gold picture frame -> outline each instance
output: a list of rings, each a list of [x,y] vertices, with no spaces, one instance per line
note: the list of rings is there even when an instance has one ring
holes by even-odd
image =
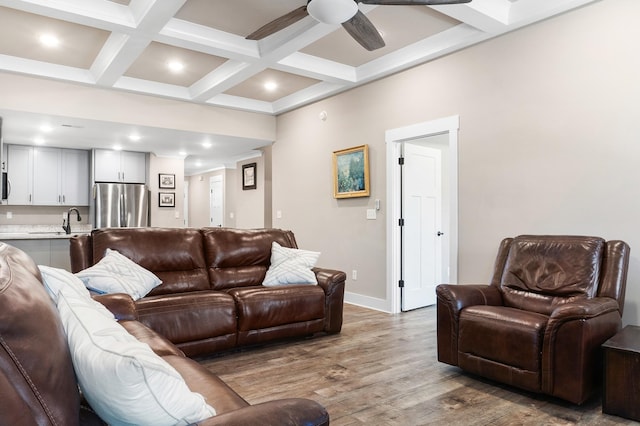
[[[333,152],[334,198],[346,198],[365,197],[370,195],[369,168],[369,164],[368,145],[364,145],[358,146]]]

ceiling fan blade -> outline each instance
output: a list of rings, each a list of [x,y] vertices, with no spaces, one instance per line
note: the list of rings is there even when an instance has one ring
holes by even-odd
[[[259,40],[277,32],[308,16],[307,6],[305,5],[290,12],[268,23],[244,38],[250,40]]]
[[[378,31],[372,23],[366,16],[365,14],[359,11],[350,19],[342,24],[346,31],[360,44],[367,50],[372,51],[384,47],[385,43]]]
[[[473,0],[357,0],[359,3],[375,5],[442,5],[457,4],[468,3]]]

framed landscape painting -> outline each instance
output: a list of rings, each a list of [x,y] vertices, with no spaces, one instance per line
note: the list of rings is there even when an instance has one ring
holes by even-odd
[[[370,196],[369,171],[368,144],[359,146],[333,152],[334,195],[335,198],[349,198]]]

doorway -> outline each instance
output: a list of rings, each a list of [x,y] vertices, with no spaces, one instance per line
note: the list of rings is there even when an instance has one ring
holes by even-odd
[[[387,298],[390,312],[395,313],[435,303],[434,287],[442,282],[453,283],[457,282],[457,136],[459,124],[458,115],[386,131],[388,207],[387,224]],[[431,153],[416,163],[408,173],[414,181],[435,180],[437,174],[441,180],[439,184],[433,181],[432,189],[439,186],[441,191],[439,208],[433,196],[421,190],[425,185],[415,185],[412,190],[421,194],[419,204],[415,194],[408,197],[403,197],[403,166],[398,165],[407,148],[412,151],[416,148],[426,148]],[[401,220],[406,212],[411,215],[412,229],[404,229]],[[425,159],[430,155],[440,156],[441,171],[437,173],[434,159]],[[434,166],[429,176],[423,173],[429,162]],[[411,280],[407,289],[407,277]]]
[[[214,227],[224,227],[224,199],[223,176],[221,175],[211,176],[209,181],[210,189],[210,219],[209,226]]]

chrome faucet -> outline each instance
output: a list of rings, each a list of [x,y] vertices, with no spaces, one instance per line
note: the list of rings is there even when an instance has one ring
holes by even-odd
[[[71,212],[75,210],[77,217],[77,221],[79,222],[81,221],[81,217],[79,212],[77,208],[73,207],[68,210],[67,215],[66,222],[63,218],[63,223],[62,227],[64,230],[66,234],[71,234],[71,224],[70,226],[71,220]]]

